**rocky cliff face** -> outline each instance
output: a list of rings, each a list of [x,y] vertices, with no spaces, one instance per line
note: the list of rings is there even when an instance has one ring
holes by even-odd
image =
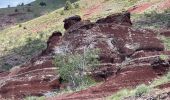
[[[132,23],[130,19],[130,13],[124,12],[125,13],[111,15],[105,18],[100,19],[96,22],[91,22],[88,20],[83,20],[78,16],[74,16],[69,18],[64,21],[65,23],[64,28],[65,26],[66,31],[62,37],[62,32],[54,32],[47,42],[47,48],[37,57],[32,59],[30,62],[14,68],[10,70],[10,72],[1,73],[0,78],[0,94],[2,98],[21,98],[32,95],[41,96],[48,91],[51,91],[62,88],[62,82],[59,76],[56,71],[56,67],[53,65],[52,60],[55,55],[71,52],[73,53],[77,52],[81,53],[85,49],[89,48],[94,49],[98,48],[100,51],[99,57],[100,57],[101,66],[98,70],[93,71],[91,75],[97,80],[100,81],[104,79],[105,81],[102,85],[94,87],[86,90],[81,93],[76,93],[70,96],[62,96],[65,100],[70,98],[75,99],[96,98],[100,98],[109,95],[114,92],[120,89],[127,87],[133,87],[142,83],[147,83],[151,81],[155,78],[166,73],[169,67],[169,60],[165,61],[159,58],[160,55],[164,54],[168,55],[170,52],[165,50],[162,42],[157,38],[156,34],[153,30],[137,29],[131,27]],[[61,99],[61,97],[56,97],[57,99]]]

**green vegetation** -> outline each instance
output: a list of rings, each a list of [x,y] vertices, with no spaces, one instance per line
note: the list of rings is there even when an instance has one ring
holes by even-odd
[[[74,7],[75,9],[79,9],[80,8],[80,4],[77,2],[78,3],[74,3]]]
[[[111,100],[121,100],[126,97],[132,96],[136,96],[137,97],[147,93],[151,91],[155,91],[154,90],[155,87],[160,85],[163,84],[168,83],[170,80],[170,72],[168,72],[167,75],[164,76],[154,80],[151,84],[147,85],[143,84],[138,86],[134,89],[124,89],[119,91],[106,99]]]
[[[158,30],[162,28],[167,28],[169,27],[170,19],[168,12],[169,11],[163,12],[157,12],[154,10],[150,10],[152,11],[147,11],[141,14],[134,14],[132,17],[133,20],[134,18],[135,22],[134,27],[141,28],[145,28],[154,29]]]
[[[62,54],[57,54],[53,62],[57,68],[57,71],[60,75],[64,82],[69,83],[69,86],[65,88],[58,91],[52,92],[51,93],[51,94],[56,95],[60,95],[64,93],[71,93],[77,91],[83,90],[88,88],[88,87],[96,85],[96,83],[88,74],[88,73],[96,68],[99,62],[97,59],[98,59],[98,55],[99,51],[98,49],[92,50],[88,49],[85,49],[83,53],[79,54],[81,53],[69,54],[71,53],[67,54],[60,55]],[[42,100],[37,97],[26,97],[29,98],[35,98],[35,100]]]
[[[143,85],[139,85],[136,89],[135,94],[135,96],[139,97],[146,93],[148,93],[149,89],[149,87],[144,84],[141,84]]]
[[[144,84],[137,86],[136,88],[132,90],[128,89],[124,89],[119,91],[115,94],[107,98],[109,100],[121,100],[126,97],[133,96],[139,97],[143,95],[144,94],[148,93],[150,88],[150,87]]]
[[[46,100],[46,99],[43,95],[42,97],[30,96],[31,97],[27,97],[23,100]]]
[[[168,83],[170,80],[169,75],[170,77],[170,71],[166,74],[168,75],[163,76],[163,77],[156,79],[151,83],[150,87],[153,88],[159,85],[166,83]]]
[[[66,3],[64,9],[65,10],[69,10],[73,9],[73,6],[70,1],[66,1]]]
[[[35,1],[29,4],[25,5],[23,3],[21,4],[16,7],[10,7],[10,6],[7,8],[0,9],[0,12],[3,16],[3,14],[6,15],[11,15],[15,18],[18,23],[27,21],[35,18],[45,14],[53,11],[60,8],[65,6],[65,2],[67,1],[64,0],[35,0]],[[70,0],[71,3],[78,1],[76,0]]]
[[[161,60],[166,60],[164,61],[168,60],[169,56],[168,58],[168,55],[161,55],[159,56]]]
[[[62,79],[67,82],[71,84],[70,85],[74,88],[76,87],[85,85],[90,83],[91,85],[91,80],[87,73],[88,72],[91,70],[95,69],[97,67],[95,66],[98,62],[97,57],[98,59],[98,51],[96,50],[86,50],[82,53],[84,54],[77,54],[79,53],[73,54],[57,55],[56,56],[54,61],[54,65],[55,63],[56,67],[58,67],[57,71],[58,71]]]
[[[162,40],[164,44],[166,49],[169,50],[170,50],[170,38],[168,37],[166,37],[162,36],[161,39]]]
[[[126,96],[127,97],[135,93],[133,92],[135,91],[131,91],[127,89],[124,89],[120,91],[108,98],[108,100],[121,100]]]

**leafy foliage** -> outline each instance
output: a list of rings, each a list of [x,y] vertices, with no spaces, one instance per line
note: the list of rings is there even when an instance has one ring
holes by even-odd
[[[167,60],[169,57],[166,55],[161,55],[159,56],[161,60]]]
[[[61,76],[61,78],[70,83],[71,86],[75,87],[79,86],[83,84],[87,84],[89,82],[85,80],[88,80],[88,77],[86,73],[90,70],[92,70],[96,68],[96,66],[95,66],[98,62],[97,57],[98,59],[98,51],[96,50],[88,50],[90,51],[85,51],[81,54],[77,53],[73,54],[57,55],[56,56],[54,61],[54,65],[55,63],[56,67],[59,67],[58,71]]]
[[[44,96],[40,97],[32,96],[28,96],[30,97],[26,97],[25,100],[46,100],[46,98]]]
[[[70,1],[66,1],[66,3],[64,9],[65,10],[69,10],[73,8],[73,6]]]
[[[75,9],[80,8],[80,4],[78,3],[74,3],[74,8],[77,8]]]
[[[108,99],[111,100],[122,100],[124,96],[128,96],[128,95],[132,94],[130,90],[126,89],[122,90],[113,95]]]
[[[140,85],[136,88],[135,96],[139,96],[140,97],[141,96],[149,91],[149,87],[144,84]]]
[[[38,5],[42,6],[46,6],[46,3],[44,2],[40,2],[40,4]]]

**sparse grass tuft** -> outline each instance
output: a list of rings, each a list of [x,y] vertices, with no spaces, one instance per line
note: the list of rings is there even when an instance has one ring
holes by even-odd
[[[79,9],[80,8],[80,4],[78,3],[74,3],[74,7],[75,9]]]
[[[140,85],[136,88],[135,95],[136,97],[140,97],[141,96],[149,91],[149,87],[144,84],[141,85]]]
[[[108,98],[108,100],[122,100],[123,98],[131,95],[134,94],[134,91],[131,91],[127,89],[124,89],[120,91]]]
[[[161,37],[161,39],[163,42],[165,46],[166,50],[170,50],[170,38],[168,37]]]
[[[152,82],[150,83],[152,84],[147,85],[143,84],[138,86],[134,89],[125,89],[121,90],[109,97],[107,97],[107,100],[122,100],[124,98],[132,96],[137,97],[139,97],[151,91],[157,86],[161,85],[162,84],[168,83],[170,80],[170,70],[166,75],[157,79],[156,79]]]
[[[161,55],[159,56],[161,60],[168,60],[170,58],[166,55]]]
[[[27,97],[23,100],[46,100],[46,98],[44,96],[40,97],[32,96],[28,96],[30,97]]]
[[[167,77],[167,78],[170,82],[170,72],[168,72]]]

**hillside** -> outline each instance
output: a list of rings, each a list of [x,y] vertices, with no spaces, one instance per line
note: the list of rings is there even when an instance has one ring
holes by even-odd
[[[29,60],[32,56],[37,54],[46,47],[45,43],[53,31],[57,31],[58,30],[63,32],[64,31],[63,26],[63,20],[68,17],[75,14],[83,16],[83,19],[90,19],[94,20],[100,17],[105,16],[110,13],[118,12],[122,10],[126,6],[131,6],[130,2],[128,5],[124,2],[120,2],[120,4],[119,9],[115,9],[112,8],[112,6],[108,7],[108,5],[116,5],[115,7],[116,8],[117,4],[115,1],[103,2],[103,0],[93,1],[88,2],[90,1],[82,0],[84,1],[80,1],[80,4],[81,8],[75,9],[73,9],[69,11],[65,11],[63,16],[63,8],[33,20],[14,26],[11,27],[4,30],[0,31],[1,38],[0,39],[1,43],[1,47],[0,49],[1,53],[1,57],[0,62],[2,67],[7,69],[11,67],[12,66],[21,64],[24,62]],[[106,11],[107,9],[112,9],[113,10],[108,11]],[[85,4],[87,5],[85,7],[84,3]],[[103,9],[100,8],[102,7]]]
[[[170,50],[170,25],[170,1],[168,0],[95,0],[81,0],[72,4],[73,8],[64,11],[64,8],[60,8],[52,12],[26,22],[6,28],[0,31],[0,64],[1,68],[0,79],[0,94],[1,98],[28,99],[59,100],[80,100],[84,99],[91,100],[101,99],[116,100],[132,100],[150,98],[154,96],[156,99],[166,93],[167,100],[169,95],[169,73],[170,61],[169,57],[170,53],[169,48]],[[31,3],[31,5],[39,5],[38,1]],[[43,9],[48,10],[48,8],[44,8]]]
[[[0,9],[0,21],[1,21],[0,25],[0,29],[2,29],[8,26],[15,25],[18,23],[19,23],[31,20],[32,19],[39,17],[43,15],[51,12],[55,10],[64,6],[65,4],[65,0],[37,0],[29,4],[24,4],[24,3],[19,5],[16,7],[11,7]],[[75,2],[77,0],[71,0],[71,2]]]

